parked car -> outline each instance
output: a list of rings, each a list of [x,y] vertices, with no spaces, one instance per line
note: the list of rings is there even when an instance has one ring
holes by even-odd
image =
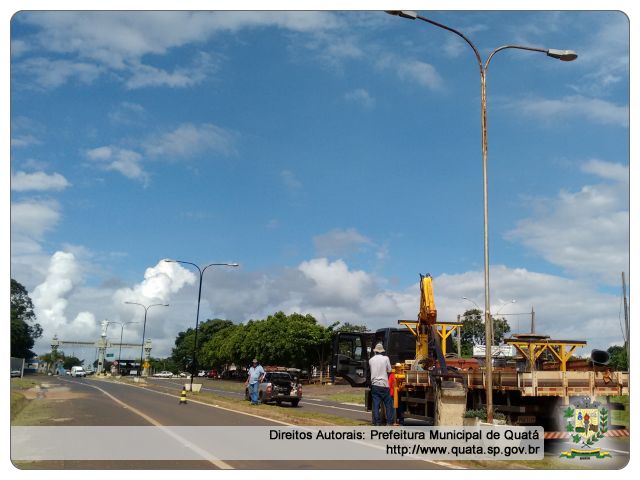
[[[295,380],[290,373],[282,371],[276,371],[272,372],[267,372],[263,380],[259,385],[258,396],[260,403],[266,403],[274,401],[279,405],[284,401],[290,403],[293,407],[297,407],[302,397],[302,385]],[[248,386],[245,390],[245,400],[250,400]]]
[[[207,377],[211,379],[216,379],[220,378],[218,371],[216,369],[212,369],[207,373]]]
[[[200,370],[197,375],[199,377],[205,377],[207,375],[207,371],[205,370]]]
[[[21,371],[19,370],[11,370],[11,378],[17,377],[21,377]]]
[[[74,377],[86,377],[86,372],[85,372],[83,367],[81,366],[73,366],[71,370],[71,376]]]
[[[187,372],[179,372],[179,377],[184,378],[190,378],[191,376],[191,374]]]
[[[166,378],[171,378],[173,377],[173,373],[169,371],[163,371],[153,374],[153,377]]]

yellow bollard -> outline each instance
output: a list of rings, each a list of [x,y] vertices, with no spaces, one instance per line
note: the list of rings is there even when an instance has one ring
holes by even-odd
[[[187,403],[187,397],[186,390],[183,386],[180,396],[179,404],[182,405]]]

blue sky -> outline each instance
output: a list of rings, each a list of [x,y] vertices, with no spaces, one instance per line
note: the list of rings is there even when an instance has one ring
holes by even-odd
[[[45,332],[38,345],[44,351],[52,335],[95,338],[100,320],[128,321],[142,314],[122,301],[169,302],[172,307],[154,312],[148,327],[158,355],[167,355],[177,332],[194,324],[197,286],[192,272],[160,260],[171,257],[197,263],[240,262],[241,268],[208,270],[204,281],[202,318],[225,317],[240,322],[278,311],[312,313],[322,322],[349,321],[377,328],[417,315],[419,273],[432,273],[440,320],[451,320],[471,306],[462,296],[482,304],[482,191],[479,72],[470,48],[455,35],[431,26],[375,12],[319,12],[61,12],[17,13],[11,22],[11,275],[29,289]],[[620,272],[629,268],[629,23],[621,12],[422,12],[426,16],[467,33],[485,58],[495,48],[505,44],[576,50],[578,61],[560,62],[539,53],[510,50],[497,53],[488,71],[490,241],[492,309],[515,313],[537,309],[538,330],[557,338],[585,338],[596,348],[620,342]],[[526,330],[527,316],[511,316],[513,330]],[[130,325],[124,334],[135,339],[140,328]]]

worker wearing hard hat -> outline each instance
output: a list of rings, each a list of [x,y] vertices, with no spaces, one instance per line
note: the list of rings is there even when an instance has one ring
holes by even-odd
[[[371,387],[373,418],[373,425],[381,425],[380,412],[380,404],[383,403],[386,414],[386,421],[387,425],[393,425],[394,421],[394,413],[393,400],[389,392],[388,374],[392,371],[389,359],[384,353],[385,351],[381,343],[378,343],[373,350],[375,354],[369,361],[369,366],[371,377]]]

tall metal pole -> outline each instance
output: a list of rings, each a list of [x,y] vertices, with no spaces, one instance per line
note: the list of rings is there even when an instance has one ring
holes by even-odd
[[[207,265],[203,268],[201,268],[193,262],[169,259],[165,259],[166,262],[187,264],[196,267],[199,272],[199,282],[197,306],[196,321],[193,350],[192,355],[192,369],[190,380],[190,386],[189,391],[192,391],[193,380],[197,372],[197,361],[198,339],[199,314],[201,299],[202,283],[203,275],[207,268],[214,266],[226,266],[235,267],[240,266],[236,263],[214,263]]]
[[[197,372],[197,354],[198,338],[199,316],[200,304],[201,300],[202,280],[204,271],[197,267],[200,273],[197,306],[196,325],[195,329],[194,344],[192,356],[192,371],[190,379],[190,387],[189,391],[193,391],[192,387],[194,378]]]
[[[122,360],[121,357],[122,343],[123,339],[123,335],[124,323],[121,323],[121,329],[120,344],[119,348],[118,365],[118,373],[121,373],[122,366],[121,365]]]
[[[531,333],[534,334],[535,334],[535,313],[534,308],[532,305],[531,314]]]
[[[141,306],[145,310],[143,325],[143,329],[141,347],[140,359],[140,363],[138,371],[138,376],[142,376],[142,366],[144,347],[146,328],[147,313],[150,308],[154,306],[164,306],[168,308],[169,304],[153,304],[146,306],[142,304],[137,302],[125,301],[124,304],[129,304]]]
[[[485,338],[485,364],[486,380],[485,384],[486,398],[487,420],[491,423],[493,419],[493,396],[492,357],[491,353],[493,342],[493,325],[490,312],[489,263],[488,216],[488,185],[487,162],[488,157],[487,124],[486,75],[489,64],[493,56],[499,51],[510,48],[547,53],[550,57],[568,61],[574,60],[577,56],[575,52],[510,45],[503,46],[495,49],[488,57],[484,66],[478,48],[460,31],[419,15],[412,11],[388,11],[387,13],[414,20],[418,19],[451,32],[463,39],[472,49],[479,66],[481,86],[481,110],[482,144],[483,196],[483,215],[484,233],[483,237],[484,253]]]
[[[139,367],[137,372],[139,377],[143,376],[142,375],[143,363],[143,354],[144,344],[146,329],[146,323],[148,308],[150,308],[143,305],[144,310],[145,312],[144,314],[143,329],[141,347],[140,358]]]
[[[629,323],[628,308],[626,292],[626,288],[625,275],[622,271],[622,277],[623,297],[624,307],[625,329],[625,345],[627,356],[628,369],[630,370],[630,344],[629,327],[630,327]]]

